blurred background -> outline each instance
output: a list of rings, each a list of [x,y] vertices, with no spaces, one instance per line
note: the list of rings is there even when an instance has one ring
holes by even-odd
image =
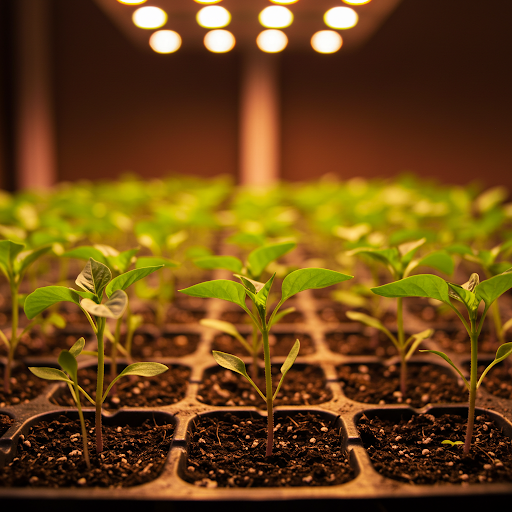
[[[203,6],[193,0],[148,0],[140,5],[124,5],[117,0],[0,0],[0,188],[11,191],[69,180],[115,178],[128,172],[150,178],[176,173],[209,177],[226,173],[242,183],[309,180],[330,172],[342,178],[393,176],[407,172],[449,183],[512,186],[512,118],[510,21],[512,17],[511,0],[487,2],[472,0],[372,0],[363,5],[351,5],[359,20],[353,28],[336,28],[344,43],[334,53],[320,53],[311,47],[311,36],[318,30],[328,29],[323,18],[329,8],[349,5],[339,0],[299,0],[287,6],[294,16],[292,24],[282,29],[289,42],[283,50],[272,53],[259,50],[255,41],[263,27],[257,15],[273,3],[268,0],[223,0],[215,3],[231,11],[231,22],[224,28],[232,33],[236,42],[230,51],[214,52],[205,48],[204,37],[209,30],[197,24],[196,15]],[[157,29],[173,30],[181,34],[181,47],[171,53],[157,53],[148,42],[156,29],[137,28],[131,17],[141,5],[162,7],[167,13],[167,21]]]

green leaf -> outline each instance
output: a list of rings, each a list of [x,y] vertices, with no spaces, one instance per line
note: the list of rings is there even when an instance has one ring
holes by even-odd
[[[512,287],[512,269],[500,274],[481,282],[476,286],[475,291],[477,298],[482,299],[488,308],[497,298],[498,298]]]
[[[75,282],[79,287],[86,291],[95,295],[100,299],[107,284],[113,278],[110,269],[104,264],[91,258],[90,257],[85,267],[77,278]]]
[[[85,341],[84,337],[82,337],[77,340],[69,350],[69,351],[75,358],[79,356],[82,352],[85,346]]]
[[[80,246],[67,251],[60,256],[63,257],[68,257],[80,259],[88,260],[92,258],[97,261],[101,262],[106,265],[108,261],[102,251],[93,246]]]
[[[62,350],[59,356],[58,360],[59,364],[64,371],[70,376],[74,383],[77,381],[77,372],[78,368],[77,361],[74,355],[70,352],[66,350]]]
[[[25,247],[25,245],[16,243],[9,240],[2,240],[0,243],[0,267],[1,271],[5,274],[9,281],[14,277],[13,273],[14,271],[13,267],[15,258]]]
[[[431,253],[422,258],[418,261],[417,266],[427,266],[438,270],[448,275],[452,275],[454,271],[454,262],[452,258],[448,252],[443,250],[439,250]]]
[[[140,248],[135,248],[120,252],[117,256],[113,256],[109,257],[109,262],[111,262],[113,267],[117,272],[124,273],[127,271],[133,260],[136,254],[139,252]]]
[[[467,389],[469,390],[470,388],[469,384],[467,380],[460,370],[458,368],[451,360],[447,355],[442,352],[433,350],[420,350],[420,352],[432,353],[437,355],[441,357],[442,358],[454,368],[461,377]]]
[[[158,257],[141,257],[137,259],[135,267],[138,268],[159,266],[162,265],[167,268],[174,268],[180,266],[179,263],[169,259]]]
[[[229,280],[214,280],[194,285],[185,289],[179,290],[181,292],[191,296],[205,298],[216,298],[235,303],[246,309],[245,299],[246,297],[246,290],[243,285]]]
[[[422,238],[415,241],[403,243],[398,246],[398,250],[403,267],[405,267],[409,264],[417,250],[421,246],[426,242],[426,238]]]
[[[107,318],[118,319],[123,315],[128,303],[128,296],[124,290],[115,290],[105,304],[98,304],[92,300],[88,299],[83,299],[80,304],[82,308],[94,316]]]
[[[366,314],[354,311],[348,311],[346,314],[348,318],[355,321],[360,322],[366,325],[377,329],[385,333],[395,346],[400,350],[401,348],[397,339],[379,320]]]
[[[269,328],[273,325],[277,323],[281,320],[287,315],[291,313],[296,311],[296,307],[291,307],[283,310],[275,314],[272,320],[272,324],[268,326]]]
[[[450,287],[449,293],[450,297],[454,298],[465,304],[464,305],[468,308],[467,309],[472,311],[476,309],[480,302],[474,293],[460,286],[448,282],[449,289]]]
[[[204,326],[218,330],[234,337],[237,339],[242,338],[239,332],[236,328],[232,323],[220,320],[207,318],[205,319],[200,319],[199,323]]]
[[[205,269],[223,269],[228,270],[234,273],[241,273],[243,268],[243,264],[241,260],[233,256],[222,256],[210,255],[212,256],[207,256],[196,258],[192,260],[194,264],[200,268]]]
[[[159,266],[156,266],[139,268],[129,271],[116,277],[109,282],[105,290],[107,297],[109,297],[117,290],[125,290],[131,285],[139,280],[144,278],[157,270],[163,268],[163,264]]]
[[[435,299],[450,304],[449,289],[447,282],[438,276],[431,274],[420,274],[405,278],[401,280],[377,287],[371,289],[372,292],[380,296],[397,298],[398,297],[422,297]]]
[[[275,272],[271,277],[265,284],[262,289],[258,291],[255,298],[255,302],[258,307],[262,308],[263,311],[266,311],[266,307],[269,294],[275,277]]]
[[[274,401],[281,387],[285,377],[288,372],[293,365],[298,355],[300,348],[300,343],[298,339],[297,339],[289,353],[285,361],[281,367],[280,372],[281,370],[281,377],[279,383],[273,396]]]
[[[55,368],[45,367],[29,367],[28,369],[35,375],[40,378],[47,380],[51,380],[67,382],[72,384],[72,382],[65,373],[61,370]]]
[[[389,268],[393,275],[399,273],[401,266],[399,251],[395,246],[391,248],[384,249],[362,248],[358,248],[348,252],[348,254],[361,254],[369,257],[385,265]]]
[[[80,294],[73,289],[61,286],[48,286],[37,289],[26,297],[24,305],[24,310],[27,318],[31,319],[49,307],[58,302],[65,301],[74,303],[80,306]]]
[[[150,377],[158,375],[163,373],[168,370],[167,366],[163,364],[155,362],[140,362],[131,364],[125,368],[122,372],[120,372],[117,378],[133,375],[133,376]]]
[[[410,345],[409,349],[405,357],[408,361],[419,345],[425,340],[431,337],[434,332],[434,329],[427,329],[419,333],[413,335],[406,341],[405,346],[406,347]]]
[[[238,278],[249,293],[254,295],[256,294],[264,287],[265,283],[254,280],[240,274],[234,274],[234,276]]]
[[[457,445],[463,445],[464,443],[464,442],[459,440],[455,441],[447,440],[443,440],[441,444],[448,444],[453,447]]]
[[[280,243],[268,244],[257,248],[248,254],[247,263],[248,270],[251,276],[256,279],[259,279],[269,264],[296,247],[296,242],[286,242]]]
[[[479,387],[485,376],[491,368],[508,357],[512,354],[512,341],[501,345],[497,350],[494,360],[489,364],[480,377],[477,384],[477,388]]]
[[[22,277],[24,273],[28,268],[31,265],[38,259],[45,254],[50,251],[51,245],[40,247],[40,248],[20,253],[18,256],[19,260],[19,267],[17,273]]]
[[[309,289],[319,289],[339,283],[352,278],[353,276],[348,275],[335,271],[319,268],[308,268],[296,270],[287,275],[283,281],[282,286],[282,296],[281,303],[290,297],[302,291]]]
[[[219,351],[212,351],[213,356],[216,362],[222,367],[230,370],[243,376],[247,379],[250,380],[250,379],[247,373],[245,363],[241,359],[236,356],[226,353]]]

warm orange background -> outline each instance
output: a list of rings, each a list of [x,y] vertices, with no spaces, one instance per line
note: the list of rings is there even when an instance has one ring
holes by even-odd
[[[404,0],[369,42],[357,52],[326,55],[285,51],[280,55],[282,108],[282,178],[299,181],[332,172],[346,178],[353,176],[391,176],[407,171],[461,185],[478,179],[485,187],[503,183],[512,189],[512,105],[510,21],[512,17],[512,1],[498,0],[488,4],[471,0]],[[158,176],[173,172],[210,176],[220,173],[237,174],[238,87],[242,56],[235,51],[224,55],[182,50],[167,56],[142,51],[127,40],[91,0],[53,0],[53,79],[57,146],[57,173],[60,180],[112,178],[129,171],[145,176]],[[5,123],[0,127],[1,147],[5,148],[9,139]]]

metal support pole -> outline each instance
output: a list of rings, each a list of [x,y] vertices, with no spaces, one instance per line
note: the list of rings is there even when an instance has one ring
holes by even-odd
[[[240,184],[245,185],[268,186],[278,181],[280,173],[280,124],[278,74],[278,56],[258,52],[247,52],[244,56],[244,63],[242,71],[239,139],[240,153]]]
[[[16,33],[17,70],[16,81],[17,85],[16,120],[16,184],[18,189],[34,188],[47,188],[54,184],[56,175],[55,156],[55,147],[52,104],[51,97],[49,27],[50,14],[48,0],[16,0]]]

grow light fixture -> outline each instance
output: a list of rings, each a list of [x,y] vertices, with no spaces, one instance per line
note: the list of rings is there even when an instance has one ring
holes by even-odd
[[[220,29],[215,29],[217,30],[212,30],[207,33],[204,38],[204,44],[206,48],[210,51],[214,53],[225,53],[230,51],[235,45],[236,41],[234,35],[230,32],[226,30]]]
[[[135,25],[140,28],[145,29],[153,29],[162,27],[167,21],[167,16],[166,12],[161,9],[157,7],[151,6],[146,6],[138,9],[134,12],[132,18]]]
[[[201,27],[208,28],[221,28],[226,26],[230,23],[231,19],[231,15],[229,11],[221,6],[211,5],[202,8],[197,14],[196,17],[197,22]]]
[[[343,43],[342,38],[338,33],[332,30],[323,30],[315,33],[311,39],[311,45],[316,52],[323,54],[329,54],[337,52],[341,47]]]
[[[181,45],[182,41],[181,36],[177,32],[170,30],[160,30],[153,33],[150,38],[149,43],[151,47],[154,51],[158,53],[165,54],[173,53],[179,49]]]
[[[281,5],[276,5],[267,7],[261,11],[258,17],[259,21],[261,25],[267,28],[285,28],[291,25],[293,21],[293,14],[288,8]]]
[[[264,52],[269,53],[276,53],[280,52],[284,50],[288,43],[288,39],[286,35],[283,31],[275,29],[268,29],[261,32],[257,37],[256,41],[258,48]]]
[[[328,10],[324,15],[324,20],[325,24],[331,28],[336,29],[348,29],[353,27],[357,24],[358,20],[358,16],[356,12],[349,7],[335,7]]]

